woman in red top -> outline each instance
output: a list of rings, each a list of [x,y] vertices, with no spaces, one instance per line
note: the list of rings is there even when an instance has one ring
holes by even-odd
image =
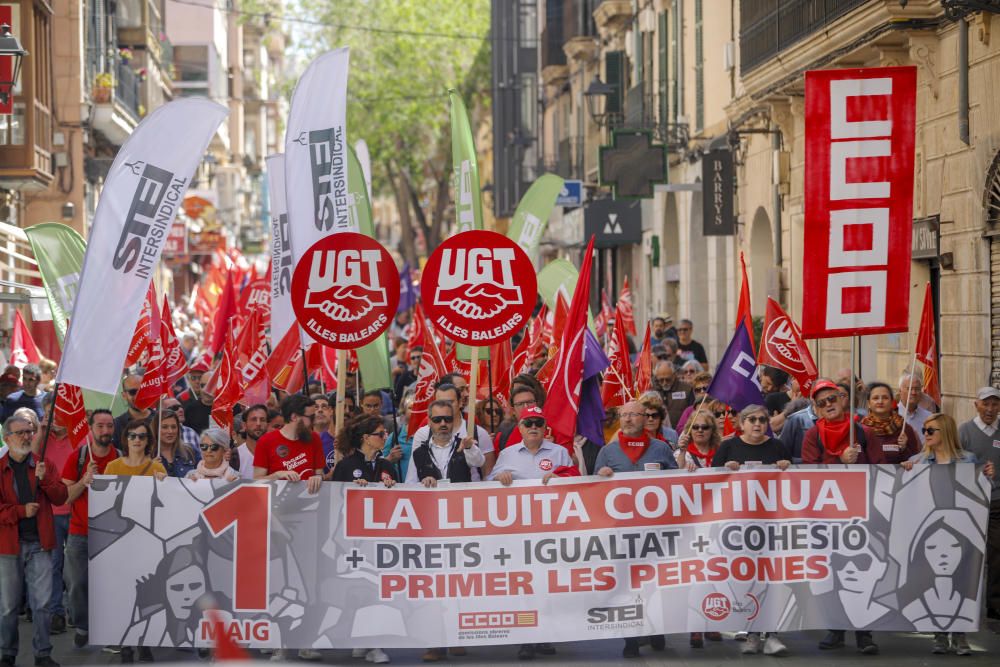
[[[920,452],[921,444],[915,431],[904,420],[895,407],[892,388],[887,384],[880,382],[872,382],[868,388],[868,402],[869,414],[863,418],[861,423],[872,431],[872,437],[867,441],[866,454],[869,464],[900,464]]]

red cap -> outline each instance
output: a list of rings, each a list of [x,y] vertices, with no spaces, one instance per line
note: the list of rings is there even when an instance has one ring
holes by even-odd
[[[545,419],[544,415],[541,409],[537,407],[530,407],[525,409],[522,413],[519,421],[523,421],[530,418],[538,418]]]
[[[814,399],[818,393],[823,390],[832,390],[839,391],[840,387],[830,380],[823,379],[816,382],[812,385],[810,396]]]
[[[19,385],[20,381],[18,376],[12,373],[7,373],[0,376],[0,384],[10,384]]]
[[[211,367],[210,364],[210,357],[206,354],[200,356],[188,371],[191,372],[199,372],[203,373],[209,371]]]

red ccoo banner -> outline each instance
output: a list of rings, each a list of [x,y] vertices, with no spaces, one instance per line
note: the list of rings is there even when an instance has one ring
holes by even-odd
[[[803,299],[803,335],[806,339],[908,331],[909,325],[909,290],[914,166],[916,67],[892,67],[814,71],[806,72],[806,152]]]

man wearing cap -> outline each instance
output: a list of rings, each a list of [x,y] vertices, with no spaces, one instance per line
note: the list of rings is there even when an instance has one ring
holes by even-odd
[[[186,399],[181,398],[181,403],[184,409],[186,425],[192,428],[199,434],[208,428],[212,406],[213,398],[205,391],[201,381],[208,370],[207,362],[200,358],[198,363],[190,370],[188,375],[191,385],[192,395]]]
[[[1000,390],[993,387],[984,387],[978,390],[975,405],[977,416],[959,427],[959,437],[962,448],[975,454],[981,462],[992,462],[995,468],[1000,467]],[[1000,476],[994,476],[992,482],[992,491],[987,533],[987,583],[986,598],[987,614],[989,618],[1000,619]]]
[[[927,409],[920,407],[920,403],[924,396],[923,391],[923,377],[917,374],[904,373],[899,380],[899,391],[897,396],[899,413],[916,433],[922,445],[923,441],[923,434],[922,429],[926,420],[931,414]]]
[[[495,465],[489,475],[487,480],[500,482],[503,486],[510,486],[514,480],[539,479],[546,485],[553,476],[579,476],[580,474],[566,448],[545,438],[546,428],[546,420],[540,407],[527,407],[521,413],[518,426],[522,439],[521,443],[509,445],[501,451]],[[556,650],[550,643],[522,644],[518,652],[518,660],[532,660],[537,652],[546,655],[555,654]]]

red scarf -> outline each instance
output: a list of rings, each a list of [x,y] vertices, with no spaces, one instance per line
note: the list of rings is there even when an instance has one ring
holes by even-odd
[[[650,443],[650,439],[648,435],[644,433],[641,436],[634,438],[627,436],[623,433],[619,433],[619,447],[634,465],[643,456],[649,447]]]
[[[824,449],[831,455],[839,457],[848,447],[850,443],[849,433],[852,423],[850,419],[845,418],[838,422],[830,422],[824,418],[817,421],[817,425],[819,433]]]
[[[717,450],[715,448],[711,449],[708,453],[704,454],[695,446],[694,442],[690,442],[686,448],[686,452],[702,462],[700,467],[711,467],[711,463]]]

